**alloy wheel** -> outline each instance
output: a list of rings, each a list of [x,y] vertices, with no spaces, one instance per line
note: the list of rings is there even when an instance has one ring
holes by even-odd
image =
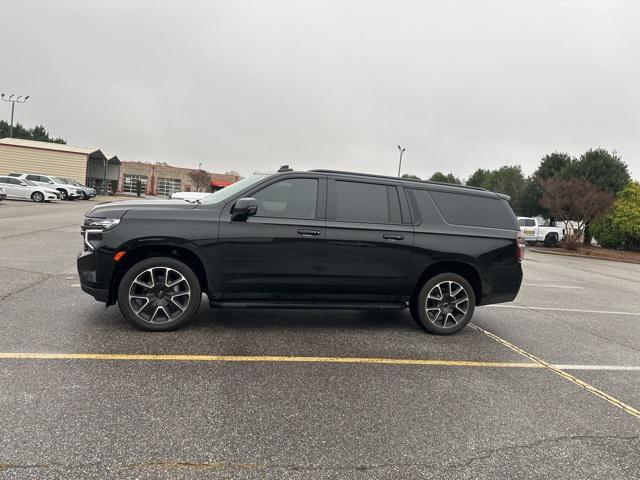
[[[129,303],[134,314],[141,320],[148,323],[159,324],[170,322],[179,318],[188,307],[191,296],[191,288],[185,276],[173,268],[162,266],[149,268],[138,274],[131,284],[129,290]]]
[[[469,308],[469,295],[463,286],[454,281],[444,281],[435,285],[428,293],[425,307],[428,320],[434,325],[443,328],[451,328],[463,321]]]
[[[32,200],[35,202],[41,202],[44,200],[44,196],[42,193],[38,192],[34,192],[32,196]]]

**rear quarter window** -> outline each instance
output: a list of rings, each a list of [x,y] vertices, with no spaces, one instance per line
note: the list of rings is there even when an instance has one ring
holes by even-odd
[[[446,221],[450,224],[514,230],[518,228],[516,217],[505,199],[435,191],[431,191],[430,194]]]

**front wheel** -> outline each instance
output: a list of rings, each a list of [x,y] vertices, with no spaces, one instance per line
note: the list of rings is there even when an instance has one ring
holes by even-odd
[[[167,257],[154,257],[142,261],[134,265],[126,272],[121,281],[118,290],[118,305],[124,317],[137,327],[150,331],[166,331],[173,330],[183,325],[195,315],[201,302],[201,288],[197,277],[191,268],[181,261]]]
[[[62,189],[61,189],[57,191],[59,191],[61,200],[67,200],[68,198],[68,194],[66,190]]]
[[[44,197],[43,193],[39,192],[34,192],[31,196],[32,201],[41,203],[44,201]]]
[[[413,300],[414,304],[411,309],[411,313],[418,324],[432,334],[445,335],[456,333],[464,328],[469,322],[474,312],[476,300],[473,288],[465,278],[455,273],[443,273],[437,275],[425,282]]]

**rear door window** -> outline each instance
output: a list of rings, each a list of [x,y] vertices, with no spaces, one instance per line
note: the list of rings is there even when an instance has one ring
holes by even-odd
[[[458,225],[506,229],[512,230],[516,228],[517,223],[515,216],[506,201],[502,199],[475,195],[461,194],[437,191],[431,191],[430,193],[438,208],[448,223]]]
[[[400,210],[397,190],[394,186],[389,190],[387,185],[336,180],[336,221],[344,221],[370,223],[400,223]],[[389,208],[391,203],[393,207]]]

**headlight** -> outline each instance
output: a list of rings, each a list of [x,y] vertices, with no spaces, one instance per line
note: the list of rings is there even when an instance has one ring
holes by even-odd
[[[89,218],[85,221],[85,225],[88,229],[92,229],[104,231],[112,229],[120,223],[120,218]]]

